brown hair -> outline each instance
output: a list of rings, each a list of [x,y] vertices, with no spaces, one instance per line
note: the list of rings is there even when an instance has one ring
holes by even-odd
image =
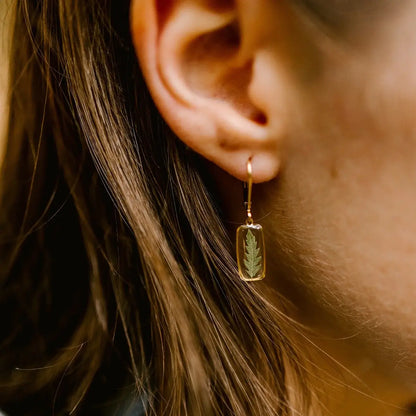
[[[215,204],[215,190],[198,157],[171,133],[156,110],[141,75],[131,42],[128,23],[129,1],[89,0],[23,0],[16,2],[11,62],[10,113],[6,158],[0,177],[0,311],[2,315],[2,340],[0,346],[0,407],[12,414],[43,415],[50,413],[91,414],[97,402],[126,386],[145,398],[148,415],[290,415],[296,411],[307,415],[310,404],[305,371],[293,342],[287,337],[292,324],[280,310],[271,304],[255,285],[248,285],[238,278],[231,244],[221,220],[220,208]]]

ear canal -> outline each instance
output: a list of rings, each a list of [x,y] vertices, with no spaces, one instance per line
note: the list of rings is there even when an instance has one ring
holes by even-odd
[[[266,124],[266,115],[253,104],[249,97],[248,92],[253,73],[253,63],[251,59],[243,62],[240,55],[241,47],[241,39],[238,23],[234,21],[219,29],[205,34],[197,38],[188,46],[184,52],[181,65],[187,83],[194,93],[226,102],[244,117],[261,124]]]
[[[248,98],[248,89],[252,75],[252,60],[242,58],[241,53],[241,39],[239,27],[235,10],[225,9],[224,11],[212,10],[212,3],[209,10],[195,2],[190,2],[186,6],[173,10],[169,20],[166,24],[160,39],[161,53],[173,53],[176,48],[179,58],[177,71],[182,75],[179,80],[169,68],[159,66],[162,78],[165,82],[177,87],[179,91],[177,97],[184,101],[191,100],[195,103],[195,97],[211,98],[226,103],[246,117],[254,121],[265,122],[266,118],[253,104]]]

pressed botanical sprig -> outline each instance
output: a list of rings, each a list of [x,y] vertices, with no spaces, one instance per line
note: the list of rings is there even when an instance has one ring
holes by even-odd
[[[244,261],[244,266],[245,264],[247,274],[252,278],[256,277],[259,272],[261,268],[262,261],[262,257],[259,253],[260,249],[257,245],[257,241],[255,236],[249,228],[246,234],[245,254]]]

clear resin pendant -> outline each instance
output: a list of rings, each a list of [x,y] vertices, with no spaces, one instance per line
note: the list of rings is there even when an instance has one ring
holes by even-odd
[[[238,227],[236,240],[237,260],[238,269],[241,279],[248,281],[255,281],[263,279],[266,273],[266,257],[264,240],[263,229],[261,225],[257,224],[245,224]]]

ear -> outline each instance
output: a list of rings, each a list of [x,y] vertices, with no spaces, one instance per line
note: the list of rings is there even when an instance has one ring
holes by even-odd
[[[179,138],[197,152],[240,180],[246,180],[246,162],[251,156],[253,168],[253,182],[269,181],[277,175],[281,162],[281,145],[286,132],[286,115],[285,81],[278,68],[270,45],[274,35],[272,28],[276,28],[275,10],[266,4],[280,2],[260,0],[133,0],[131,8],[131,23],[133,40],[142,70],[150,91],[159,110],[166,121]]]

